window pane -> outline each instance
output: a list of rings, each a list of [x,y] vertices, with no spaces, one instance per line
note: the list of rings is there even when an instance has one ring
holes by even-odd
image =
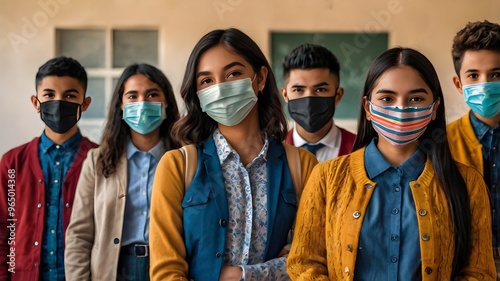
[[[101,119],[105,117],[105,110],[106,106],[105,97],[105,83],[104,78],[100,77],[89,77],[88,82],[88,86],[86,96],[90,96],[92,98],[91,103],[87,110],[82,114],[82,119],[92,119],[101,118]]]
[[[158,65],[158,32],[155,30],[113,30],[113,67],[116,68],[126,67],[131,64],[136,63],[147,63],[156,66]]]
[[[79,61],[84,67],[91,68],[104,68],[105,64],[105,31],[103,30],[82,29],[78,30],[66,29],[56,29],[56,52],[58,56],[62,55],[71,57]]]

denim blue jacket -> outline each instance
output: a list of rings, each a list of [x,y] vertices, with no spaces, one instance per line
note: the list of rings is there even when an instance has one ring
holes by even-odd
[[[228,214],[227,197],[222,172],[213,138],[208,138],[198,150],[198,166],[197,171],[185,194],[182,204],[183,212],[184,241],[187,253],[187,261],[189,265],[189,274],[188,278],[196,280],[218,280],[224,260]],[[268,195],[268,240],[266,260],[276,258],[281,249],[287,244],[287,237],[295,218],[297,207],[297,201],[292,179],[289,170],[285,151],[282,144],[270,137],[267,157]]]

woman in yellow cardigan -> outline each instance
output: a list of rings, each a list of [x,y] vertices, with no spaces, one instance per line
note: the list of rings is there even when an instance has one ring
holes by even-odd
[[[405,48],[393,48],[380,55],[371,65],[365,82],[356,142],[351,154],[320,164],[315,167],[304,191],[298,213],[295,234],[287,264],[288,272],[293,280],[495,280],[495,272],[491,244],[491,220],[486,186],[476,169],[453,162],[448,148],[443,95],[436,72],[428,59],[416,50]]]

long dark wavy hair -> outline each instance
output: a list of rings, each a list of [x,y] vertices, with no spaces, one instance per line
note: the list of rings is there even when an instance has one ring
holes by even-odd
[[[397,47],[387,50],[374,60],[368,71],[363,91],[363,96],[370,100],[370,95],[380,76],[389,70],[402,65],[409,66],[418,72],[432,92],[434,101],[440,100],[435,120],[431,121],[422,135],[419,139],[419,145],[421,149],[430,159],[440,186],[446,196],[454,228],[454,238],[455,250],[453,260],[452,278],[456,276],[464,266],[468,264],[471,248],[471,214],[468,194],[465,182],[452,158],[448,143],[446,127],[444,97],[436,71],[430,61],[422,54],[414,49]],[[367,122],[365,109],[361,106],[356,140],[353,147],[353,152],[367,145],[377,134],[368,120]]]
[[[146,64],[134,64],[129,66],[125,69],[117,82],[109,108],[107,119],[100,146],[100,153],[98,160],[102,168],[102,172],[105,177],[108,177],[116,171],[119,160],[126,148],[126,142],[130,136],[130,128],[123,119],[123,111],[121,107],[124,90],[124,84],[133,75],[141,74],[145,76],[160,87],[164,94],[168,105],[165,110],[167,117],[160,126],[160,136],[163,141],[166,150],[174,149],[179,147],[178,142],[172,137],[171,132],[173,124],[179,119],[179,113],[172,86],[168,79],[160,70],[153,66]]]
[[[245,59],[252,67],[255,72],[259,73],[262,66],[266,67],[268,70],[267,80],[263,91],[258,94],[258,109],[260,129],[281,142],[285,138],[287,131],[287,125],[274,75],[270,66],[265,56],[255,42],[243,32],[234,28],[222,30],[214,30],[203,36],[195,46],[189,57],[184,77],[181,88],[181,96],[185,102],[186,115],[179,120],[173,127],[173,134],[178,141],[184,144],[199,144],[206,140],[214,131],[217,127],[217,122],[210,118],[206,113],[202,111],[197,94],[196,79],[196,72],[199,59],[204,52],[218,45],[223,45],[236,53]]]

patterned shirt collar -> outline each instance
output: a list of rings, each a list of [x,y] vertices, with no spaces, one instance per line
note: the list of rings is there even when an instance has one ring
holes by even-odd
[[[212,135],[214,141],[217,148],[217,151],[219,159],[221,164],[232,154],[237,155],[237,153],[229,144],[225,138],[220,132],[217,128]],[[263,133],[264,143],[264,144],[260,152],[254,160],[257,159],[261,158],[265,160],[266,160],[269,143],[266,133]]]
[[[79,130],[77,130],[77,132],[70,138],[63,143],[59,145],[54,142],[50,139],[48,137],[45,132],[46,131],[43,132],[40,138],[40,151],[44,154],[48,153],[51,148],[54,147],[59,146],[59,148],[63,148],[59,151],[71,152],[73,151],[77,151],[81,141],[82,137],[82,136]]]

